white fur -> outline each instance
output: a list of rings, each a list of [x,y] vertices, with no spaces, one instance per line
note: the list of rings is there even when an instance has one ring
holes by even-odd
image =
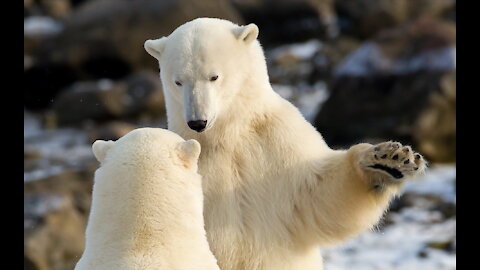
[[[200,18],[180,26],[169,36],[156,41],[146,41],[145,48],[159,61],[168,117],[168,128],[185,138],[198,140],[203,147],[199,162],[199,170],[203,177],[205,220],[208,240],[222,270],[296,270],[322,269],[321,256],[318,247],[340,242],[371,227],[377,222],[400,185],[389,174],[360,165],[361,161],[373,158],[374,150],[370,144],[359,144],[347,150],[333,150],[328,147],[319,133],[303,118],[298,109],[273,91],[269,82],[263,51],[257,39],[258,29],[255,25],[239,26],[225,20],[206,18]],[[200,133],[190,130],[186,123],[191,120],[208,120],[207,129]],[[214,83],[208,79],[211,74],[216,74],[220,77]],[[174,81],[181,81],[181,88]]]
[[[130,132],[115,142],[96,141],[92,146],[94,154],[101,163],[101,167],[96,171],[91,211],[86,232],[86,248],[75,270],[143,270],[148,269],[157,270],[219,270],[216,261],[209,248],[204,228],[203,211],[203,198],[200,175],[196,174],[200,145],[196,140],[185,141],[178,135],[163,129],[142,128]]]

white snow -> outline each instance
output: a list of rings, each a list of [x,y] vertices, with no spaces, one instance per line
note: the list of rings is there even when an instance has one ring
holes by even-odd
[[[288,85],[272,84],[272,87],[274,90],[276,92],[282,97],[288,100],[289,100],[293,99],[294,95],[294,89],[292,89],[292,86]]]
[[[31,137],[38,136],[41,132],[41,127],[40,120],[35,117],[35,116],[31,114],[26,111],[24,111],[24,138],[26,139]]]
[[[326,101],[329,96],[326,83],[322,81],[319,81],[312,86],[303,83],[293,86],[288,85],[272,84],[272,87],[279,95],[288,100],[297,107],[306,119],[311,122],[313,121],[322,104]]]
[[[421,70],[430,70],[449,71],[455,69],[455,61],[456,51],[455,47],[445,47],[423,52],[415,56],[410,58],[400,59],[396,62],[393,68],[393,72],[397,74],[403,74]]]
[[[40,122],[33,114],[24,113],[24,152],[29,153],[37,153],[40,158],[29,162],[36,162],[33,170],[24,169],[24,181],[31,181],[41,179],[64,172],[68,170],[83,170],[80,164],[85,165],[90,161],[95,160],[90,146],[87,142],[87,133],[83,130],[72,128],[64,128],[51,130],[42,128]]]
[[[450,252],[428,246],[429,243],[433,243],[453,241],[455,247],[456,239],[456,218],[443,220],[441,213],[422,208],[421,205],[416,206],[403,208],[399,213],[393,212],[389,214],[393,223],[376,232],[367,232],[337,247],[322,250],[326,270],[418,270],[451,270],[456,269],[456,255],[455,251]],[[453,187],[456,169],[451,165],[447,166],[433,166],[425,175],[407,183],[405,192],[409,192],[440,195],[449,200],[455,200],[455,192]]]
[[[98,88],[102,91],[108,91],[112,89],[114,85],[114,82],[112,80],[108,79],[101,79],[97,82]]]
[[[452,166],[438,166],[438,165],[427,171],[425,175],[419,179],[415,179],[410,181],[406,183],[403,191],[404,193],[409,192],[409,193],[426,194],[438,195],[442,197],[445,201],[451,202],[455,202],[456,198],[455,187],[456,167]]]
[[[63,28],[62,24],[50,17],[44,16],[29,16],[24,21],[24,36],[48,36],[55,35],[61,32]]]
[[[384,73],[403,74],[424,70],[449,71],[456,69],[456,47],[449,46],[419,53],[411,57],[393,59],[385,57],[378,45],[372,42],[366,42],[357,49],[345,57],[345,58],[336,68],[334,74],[337,76],[349,75],[347,76],[364,76]]]
[[[299,108],[301,112],[308,121],[312,122],[316,116],[318,111],[320,110],[322,104],[327,100],[329,96],[329,92],[327,91],[327,87],[326,83],[322,81],[319,81],[311,87],[301,95],[299,96],[298,101],[295,105]]]
[[[280,46],[273,49],[269,51],[269,55],[270,53],[273,58],[278,58],[285,54],[290,54],[294,56],[300,60],[307,60],[313,57],[315,53],[322,49],[322,43],[318,40],[310,40],[303,43],[296,43]]]

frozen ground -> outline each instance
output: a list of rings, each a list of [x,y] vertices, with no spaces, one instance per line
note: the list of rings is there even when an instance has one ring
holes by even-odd
[[[456,269],[456,217],[445,218],[441,211],[433,210],[428,200],[433,197],[447,203],[455,203],[455,187],[456,167],[452,165],[437,165],[431,167],[425,175],[406,183],[404,194],[410,194],[414,196],[413,205],[402,208],[397,212],[389,212],[388,218],[392,224],[387,225],[375,232],[367,232],[354,239],[334,248],[322,250],[326,270],[449,270]]]

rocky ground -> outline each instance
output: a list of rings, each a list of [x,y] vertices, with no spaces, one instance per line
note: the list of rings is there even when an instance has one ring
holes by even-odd
[[[390,210],[376,229],[339,246],[322,251],[327,270],[354,269],[456,269],[456,247],[455,235],[456,74],[456,33],[455,0],[382,1],[370,0],[280,0],[214,0],[202,1],[186,0],[150,1],[103,0],[25,0],[24,25],[24,94],[25,98],[24,125],[24,270],[72,269],[82,252],[84,232],[90,204],[93,173],[98,165],[91,152],[91,143],[97,139],[116,139],[135,128],[147,126],[166,127],[164,100],[156,63],[143,49],[145,39],[166,35],[183,22],[201,16],[222,17],[238,23],[256,22],[260,29],[260,40],[265,49],[270,78],[274,90],[297,106],[306,118],[321,132],[328,144],[335,148],[344,148],[362,141],[373,143],[393,139],[412,146],[426,156],[432,165],[426,175],[408,183],[402,196],[394,201]]]

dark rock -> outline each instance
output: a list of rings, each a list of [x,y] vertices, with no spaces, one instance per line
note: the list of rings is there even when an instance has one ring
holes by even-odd
[[[53,103],[53,99],[57,96],[60,91],[78,79],[75,71],[68,66],[60,64],[47,63],[36,65],[28,69],[24,73],[23,81],[24,93],[24,105],[26,109],[32,110],[36,110],[48,108]]]
[[[359,42],[353,39],[341,38],[325,41],[314,39],[301,43],[296,43],[279,46],[272,49],[266,50],[266,56],[270,80],[271,82],[276,84],[293,85],[306,82],[312,85],[319,81],[329,81],[332,76],[335,67],[351,52],[359,46]]]
[[[53,111],[56,116],[56,119],[59,125],[75,123],[88,119],[101,120],[120,116],[125,113],[127,106],[126,98],[128,87],[124,82],[116,83],[109,80],[103,80],[96,82],[79,82],[67,89],[58,96],[53,104]]]
[[[160,117],[166,114],[165,104],[161,82],[158,73],[147,71],[139,71],[126,78],[126,82],[128,86],[128,93],[132,100],[131,104],[130,113],[143,112],[156,117]]]
[[[143,45],[146,39],[156,38],[170,34],[178,26],[197,17],[219,17],[241,23],[241,19],[227,1],[219,0],[200,1],[188,0],[170,0],[160,1],[140,0],[136,1],[122,0],[99,0],[97,1],[88,1],[78,6],[65,21],[64,30],[58,35],[41,44],[33,53],[39,62],[50,61],[58,63],[63,63],[77,70],[85,79],[92,78],[106,78],[117,79],[125,75],[131,70],[143,69],[147,67],[153,70],[158,70],[158,64],[144,50]],[[119,69],[115,72],[111,71]]]
[[[37,159],[41,158],[41,154],[37,151],[28,149],[24,149],[24,159]]]
[[[312,74],[314,65],[313,56],[322,48],[322,43],[317,40],[310,40],[310,41],[303,43],[290,44],[278,47],[267,51],[266,54],[267,64],[269,68],[269,75],[271,83],[280,84],[286,84],[284,85],[292,84],[294,85],[306,81]]]
[[[83,251],[84,245],[84,234],[86,223],[86,218],[78,213],[66,199],[65,204],[44,215],[40,221],[34,226],[25,228],[24,239],[24,257],[37,269],[43,270],[54,269],[73,269]]]
[[[44,42],[49,39],[61,32],[63,28],[62,24],[59,21],[47,16],[29,16],[24,19],[24,55],[29,55],[39,46]]]
[[[117,140],[129,132],[137,128],[137,126],[132,124],[127,123],[118,121],[113,121],[108,123],[99,125],[99,126],[91,130],[89,134],[89,143],[93,143],[97,140]]]
[[[448,241],[443,241],[429,242],[427,245],[428,247],[436,249],[440,249],[449,252],[454,252],[456,248],[455,249],[455,244],[454,240],[450,240]]]
[[[346,56],[359,47],[360,43],[359,41],[354,39],[342,36],[336,39],[326,41],[319,52],[316,53],[313,58],[313,71],[308,79],[309,82],[314,82],[319,80],[323,80],[329,82],[333,76],[336,67],[344,60]]]
[[[402,209],[413,205],[412,199],[410,198],[410,194],[404,194],[404,195],[397,197],[394,198],[390,204],[389,208],[388,209],[389,212],[398,212]]]
[[[40,270],[57,269],[61,270],[73,269],[83,251],[85,239],[84,234],[88,215],[90,208],[93,170],[83,173],[65,173],[47,179],[24,183],[24,269],[36,269]]]
[[[455,0],[419,0],[415,1],[405,0],[381,1],[373,0],[358,0],[354,1],[348,0],[336,0],[335,3],[340,30],[343,34],[352,35],[361,39],[370,38],[382,30],[401,25],[409,21],[423,17],[438,18],[448,18],[450,13],[455,10]]]
[[[72,4],[76,1],[70,0],[24,0],[24,14],[28,16],[37,15],[46,16],[50,16],[59,19],[65,18],[69,15],[72,10]]]
[[[413,142],[413,127],[420,114],[427,105],[427,101],[430,94],[438,92],[440,87],[439,83],[444,74],[429,72],[420,72],[412,74],[359,77],[341,77],[334,82],[331,88],[331,94],[329,98],[322,106],[315,120],[315,126],[324,137],[328,145],[347,146],[367,139],[388,140],[397,140],[407,144]]]
[[[26,197],[31,195],[40,196],[38,195],[49,196],[58,195],[71,198],[72,202],[76,209],[81,209],[84,211],[89,211],[90,207],[90,203],[85,204],[85,202],[82,197],[85,196],[90,197],[93,183],[93,173],[98,165],[98,162],[83,171],[79,172],[70,171],[55,175],[44,179],[27,182],[24,185],[24,194]]]
[[[441,91],[430,96],[429,103],[418,119],[415,125],[414,138],[420,152],[426,156],[430,161],[443,162],[454,162],[456,159],[456,73],[449,73],[441,80]]]
[[[259,38],[263,45],[269,46],[281,43],[287,43],[303,41],[313,38],[334,38],[338,33],[336,15],[333,5],[334,0],[252,0],[248,1],[238,0],[232,0],[233,5],[240,13],[247,23],[252,22],[256,23],[260,29]]]
[[[420,250],[418,253],[418,257],[423,258],[428,258],[428,252],[425,250]]]
[[[441,212],[444,218],[447,219],[451,218],[456,216],[456,204],[451,202],[447,202],[441,201],[431,208],[430,210],[434,211],[438,211]]]
[[[71,2],[70,0],[40,0],[40,4],[45,8],[48,15],[57,18],[66,18],[70,13],[72,9]]]
[[[24,270],[40,270],[36,264],[35,266],[35,263],[31,260],[30,259],[30,258],[24,256]]]
[[[336,68],[330,87],[331,91],[329,99],[323,104],[315,120],[315,125],[330,145],[346,146],[369,139],[380,140],[397,140],[408,144],[421,141],[416,135],[418,119],[431,104],[430,100],[432,96],[442,92],[444,82],[455,69],[455,30],[451,24],[427,20],[419,20],[403,27],[392,29],[382,33],[375,39],[366,43],[353,52]]]
[[[71,87],[60,94],[56,99],[53,105],[53,110],[59,125],[77,123],[88,119],[95,120],[105,120],[122,118],[136,115],[140,113],[146,113],[159,117],[165,114],[165,108],[162,89],[160,81],[157,75],[151,72],[139,72],[128,77],[123,81],[114,82],[109,80],[101,80],[93,82],[82,82],[76,83]]]
[[[334,74],[336,77],[349,76],[367,76],[397,74],[398,75],[422,71],[452,71],[455,67],[455,53],[456,31],[455,25],[451,23],[426,19],[420,19],[400,27],[389,29],[381,32],[373,39],[364,43],[356,50],[347,56],[339,65],[336,69]]]

